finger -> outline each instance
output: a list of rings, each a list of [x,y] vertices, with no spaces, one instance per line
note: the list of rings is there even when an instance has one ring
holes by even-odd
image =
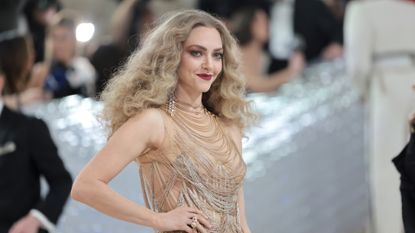
[[[185,225],[183,230],[188,233],[193,233],[193,229],[189,226],[191,225],[186,225],[188,224]]]
[[[210,221],[209,223],[208,218],[207,220],[204,216],[198,215],[197,218],[198,218],[198,222],[201,223],[198,225],[203,225],[204,227],[209,229],[210,227],[211,229]]]
[[[193,223],[192,217],[188,217],[190,218],[187,218],[185,223],[187,224],[185,225],[191,226],[192,221]]]
[[[193,208],[189,208],[190,213],[192,213],[188,218],[192,219],[195,215],[193,214],[196,214],[196,216],[200,221],[206,228],[210,228],[211,226],[209,222],[209,217],[207,216],[201,211],[197,209]]]
[[[198,209],[194,208],[190,208],[190,212],[193,213],[198,214],[206,218],[207,220],[208,218],[203,212]]]
[[[207,231],[200,223],[198,224],[197,224],[196,228],[199,233],[207,233]]]

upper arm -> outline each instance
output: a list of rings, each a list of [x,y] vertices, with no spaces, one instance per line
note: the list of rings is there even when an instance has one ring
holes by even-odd
[[[107,183],[114,177],[127,165],[134,160],[147,149],[159,147],[164,139],[164,123],[160,112],[155,109],[148,109],[131,118],[125,123],[111,136],[106,144],[87,165],[79,175],[78,179],[92,179],[101,181]]]

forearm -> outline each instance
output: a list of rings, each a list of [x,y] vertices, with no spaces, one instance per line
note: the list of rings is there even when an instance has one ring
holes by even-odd
[[[248,89],[255,92],[270,92],[274,91],[289,80],[290,74],[290,72],[283,70],[285,71],[278,72],[278,74],[271,75],[270,77],[266,77],[260,76],[251,77],[251,80],[248,80],[247,86],[247,90]]]
[[[296,74],[292,69],[288,68],[287,68],[283,70],[269,75],[269,77],[260,77],[260,78],[254,87],[257,91],[268,92],[274,91],[284,84],[288,81],[292,79]]]
[[[286,82],[290,80],[296,75],[300,73],[289,67],[286,68],[281,70],[273,73],[269,75],[269,79],[272,80],[280,80],[280,84],[282,82]]]
[[[133,223],[155,228],[157,224],[156,219],[156,213],[147,208],[127,199],[111,189],[108,185],[103,182],[98,181],[85,183],[78,181],[74,185],[71,195],[73,199],[77,200],[90,206],[105,214],[106,214],[115,218]]]

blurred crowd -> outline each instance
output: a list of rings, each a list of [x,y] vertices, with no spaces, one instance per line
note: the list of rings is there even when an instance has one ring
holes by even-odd
[[[97,99],[105,84],[135,49],[139,48],[140,40],[164,11],[177,10],[177,6],[162,1],[140,0],[130,0],[118,1],[119,5],[111,17],[111,40],[92,45],[81,44],[77,41],[76,30],[83,16],[67,8],[58,0],[10,0],[1,2],[0,45],[0,63],[8,81],[4,91],[6,104],[16,109],[22,106],[76,94]],[[329,0],[325,1],[315,0],[253,1],[249,0],[239,1],[213,1],[202,0],[198,1],[183,1],[182,8],[196,8],[207,11],[222,18],[232,31],[240,43],[242,53],[241,58],[247,81],[248,92],[264,92],[273,91],[286,82],[298,76],[308,62],[323,59],[335,59],[342,56],[342,25],[345,2],[338,0]]]

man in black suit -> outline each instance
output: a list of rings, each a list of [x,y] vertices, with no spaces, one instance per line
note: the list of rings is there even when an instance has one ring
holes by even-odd
[[[72,182],[72,178],[64,166],[62,161],[58,155],[57,149],[49,133],[47,126],[42,120],[31,117],[12,111],[4,105],[0,97],[0,233],[29,233],[53,231],[69,194]],[[49,191],[45,197],[41,197],[40,177],[44,177],[48,184]],[[0,94],[2,91],[5,83],[5,79],[0,70]]]

